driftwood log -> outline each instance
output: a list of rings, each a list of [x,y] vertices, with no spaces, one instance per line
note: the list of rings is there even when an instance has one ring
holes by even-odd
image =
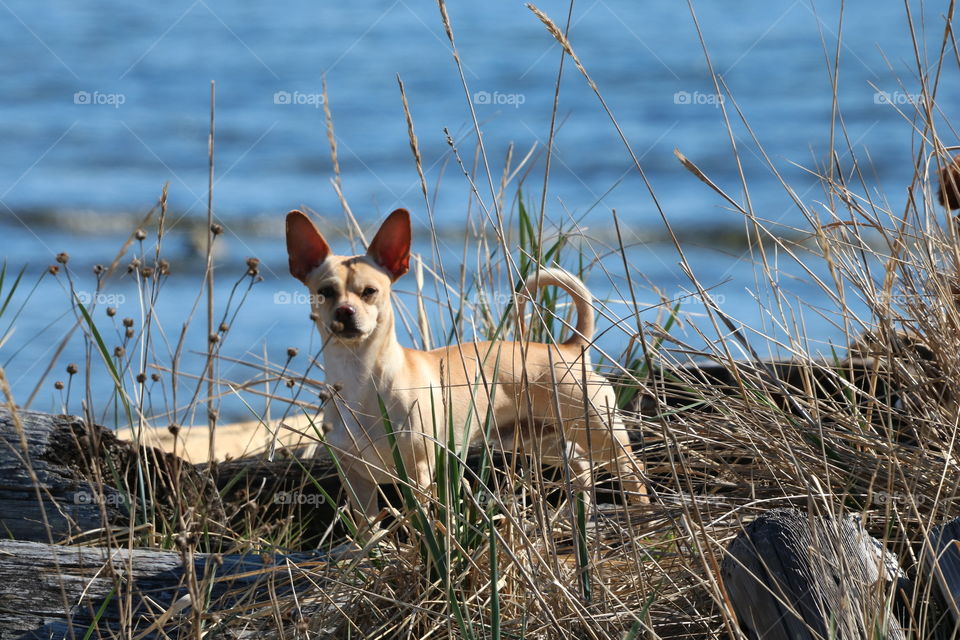
[[[172,552],[50,545],[30,542],[0,541],[0,640],[83,638],[91,631],[90,638],[125,638],[200,637],[188,632],[193,624],[216,636],[217,623],[230,621],[228,609],[238,609],[249,615],[260,609],[270,611],[274,602],[291,593],[316,589],[317,575],[306,577],[317,566],[326,566],[319,554],[298,554],[294,556],[240,555],[217,556],[200,554],[187,556]],[[191,593],[198,594],[205,601],[197,612]],[[253,631],[249,637],[262,637]]]
[[[78,417],[20,411],[14,416],[0,409],[0,530],[6,538],[31,541],[56,542],[108,527],[122,527],[147,513],[170,519],[186,508],[198,509],[212,521],[222,520],[223,511],[216,488],[207,476],[178,458],[151,448],[139,448],[118,439],[108,430],[87,424]]]
[[[342,502],[341,485],[335,466],[327,455],[305,460],[282,458],[276,460],[246,459],[211,465],[192,465],[170,454],[117,439],[112,432],[76,417],[25,411],[17,412],[17,420],[7,411],[0,408],[0,530],[4,539],[56,543],[73,540],[77,537],[145,523],[176,522],[185,511],[204,517],[204,527],[227,525],[243,519],[245,513],[256,512],[262,522],[264,509],[279,518],[302,517],[314,532],[324,531],[334,519],[336,503]]]
[[[103,521],[119,522],[127,518],[127,513],[115,489],[107,487],[98,492],[77,470],[63,463],[69,443],[76,443],[74,448],[79,449],[79,438],[86,435],[82,422],[74,418],[19,411],[20,429],[9,412],[0,409],[0,525],[5,537],[21,540],[59,540],[76,532],[100,527]],[[95,494],[103,500],[90,500]]]
[[[909,625],[912,636],[937,640],[956,639],[960,633],[960,517],[929,530],[918,565],[912,568],[913,580],[908,580],[892,554],[863,530],[856,519],[811,518],[798,510],[780,509],[767,512],[745,528],[731,545],[722,565],[723,584],[741,627],[747,637],[773,640],[826,638],[905,637],[903,627]]]
[[[812,517],[794,509],[776,509],[762,515],[749,525],[731,544],[722,564],[721,572],[725,588],[742,630],[752,640],[801,640],[883,638],[894,640],[906,637],[889,606],[891,592],[905,581],[894,557],[863,529],[856,520]]]
[[[922,559],[923,572],[930,577],[933,583],[928,590],[935,594],[946,614],[936,625],[938,637],[955,638],[960,634],[960,517],[947,523],[933,528],[927,536],[927,542]]]

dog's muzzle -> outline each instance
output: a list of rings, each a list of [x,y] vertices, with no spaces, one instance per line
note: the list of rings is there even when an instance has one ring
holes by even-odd
[[[357,337],[363,334],[356,324],[356,308],[349,304],[345,304],[338,307],[334,312],[334,319],[329,325],[332,333],[340,337],[347,338]]]

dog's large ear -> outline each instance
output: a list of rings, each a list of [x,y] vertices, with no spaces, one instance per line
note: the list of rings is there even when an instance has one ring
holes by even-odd
[[[393,211],[381,226],[368,249],[367,255],[391,274],[394,282],[408,271],[411,243],[411,229],[409,213],[406,209],[399,208]]]
[[[329,246],[312,221],[304,214],[296,209],[288,213],[286,219],[286,239],[290,271],[293,276],[304,282],[311,271],[322,263],[330,252]]]

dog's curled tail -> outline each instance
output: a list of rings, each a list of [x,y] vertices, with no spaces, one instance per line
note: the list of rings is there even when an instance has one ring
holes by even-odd
[[[521,324],[521,333],[525,306],[528,299],[533,299],[537,290],[549,286],[557,286],[566,291],[573,299],[577,314],[577,318],[573,334],[564,344],[569,345],[573,344],[590,343],[593,337],[595,326],[593,303],[593,297],[586,285],[576,276],[561,268],[542,268],[529,276],[524,283],[524,289],[518,297],[518,304],[517,309]]]

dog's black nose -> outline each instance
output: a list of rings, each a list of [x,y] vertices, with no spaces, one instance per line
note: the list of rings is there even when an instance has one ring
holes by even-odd
[[[344,323],[352,320],[356,314],[356,309],[351,305],[344,304],[337,308],[334,315],[336,320]]]

